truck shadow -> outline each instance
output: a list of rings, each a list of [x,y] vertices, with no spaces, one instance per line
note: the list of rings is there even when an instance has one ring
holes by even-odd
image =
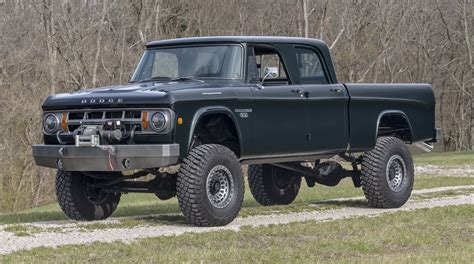
[[[81,223],[81,221],[77,221],[71,220],[59,209],[53,209],[49,211],[37,212],[26,212],[4,213],[0,214],[0,225],[7,224],[32,223],[41,223],[52,222],[50,223],[58,222],[65,223],[66,221],[69,223]],[[117,211],[112,216],[112,218],[130,217],[134,218],[135,217],[139,218],[142,216],[144,217],[156,215],[163,215],[165,219],[169,219],[169,215],[180,214],[179,206],[164,206],[158,203],[157,204],[141,205],[133,205],[118,207]]]
[[[368,208],[368,202],[364,200],[328,200],[324,201],[319,201],[311,202],[310,204],[319,206],[330,205],[339,207],[343,207],[362,208]]]
[[[154,215],[139,217],[135,217],[132,219],[145,222],[146,224],[153,225],[163,225],[184,226],[192,226],[183,215],[179,214],[174,215],[168,214],[170,215]]]

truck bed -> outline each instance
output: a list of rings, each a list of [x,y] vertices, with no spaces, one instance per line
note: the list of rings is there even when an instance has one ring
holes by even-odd
[[[411,142],[428,141],[433,140],[435,136],[435,97],[431,85],[427,84],[377,84],[355,83],[345,83],[344,85],[349,96],[348,117],[349,115],[349,135],[350,149],[353,151],[364,151],[371,148],[375,145],[377,134],[377,129],[383,116],[389,114],[397,114],[405,117],[410,128],[411,138]]]

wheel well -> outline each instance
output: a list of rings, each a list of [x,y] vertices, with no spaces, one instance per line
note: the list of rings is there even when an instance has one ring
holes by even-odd
[[[240,146],[239,137],[236,126],[234,122],[230,117],[225,114],[219,113],[214,114],[208,114],[200,118],[192,136],[191,143],[191,149],[199,145],[204,144],[218,144],[223,145],[227,147],[233,151],[237,157],[240,157]]]
[[[404,114],[400,113],[387,113],[382,116],[379,121],[377,129],[377,137],[386,136],[391,136],[399,138],[405,142],[412,142],[412,135],[411,126],[407,118]]]

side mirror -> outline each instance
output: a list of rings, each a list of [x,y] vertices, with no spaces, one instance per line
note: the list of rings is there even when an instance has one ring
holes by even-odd
[[[274,78],[278,76],[278,68],[276,67],[266,67],[264,71],[265,73],[264,79],[268,77]]]
[[[264,72],[265,74],[263,78],[262,79],[261,83],[258,83],[257,86],[260,89],[264,89],[263,82],[264,84],[265,79],[269,77],[274,78],[278,76],[278,67],[265,67]]]

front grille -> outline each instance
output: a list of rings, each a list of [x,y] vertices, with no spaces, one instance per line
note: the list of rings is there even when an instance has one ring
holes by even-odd
[[[111,119],[118,120],[123,120],[123,121],[127,120],[131,121],[136,120],[141,120],[141,116],[142,112],[134,110],[124,110],[120,111],[114,110],[102,111],[80,112],[69,112],[67,120],[70,121],[83,121]]]
[[[129,131],[134,127],[136,127],[136,131],[141,131],[141,127],[142,111],[136,110],[92,110],[90,111],[73,111],[67,112],[67,125],[69,132],[72,132],[79,128],[82,125],[102,125],[107,120],[120,120],[124,125],[127,131]]]

